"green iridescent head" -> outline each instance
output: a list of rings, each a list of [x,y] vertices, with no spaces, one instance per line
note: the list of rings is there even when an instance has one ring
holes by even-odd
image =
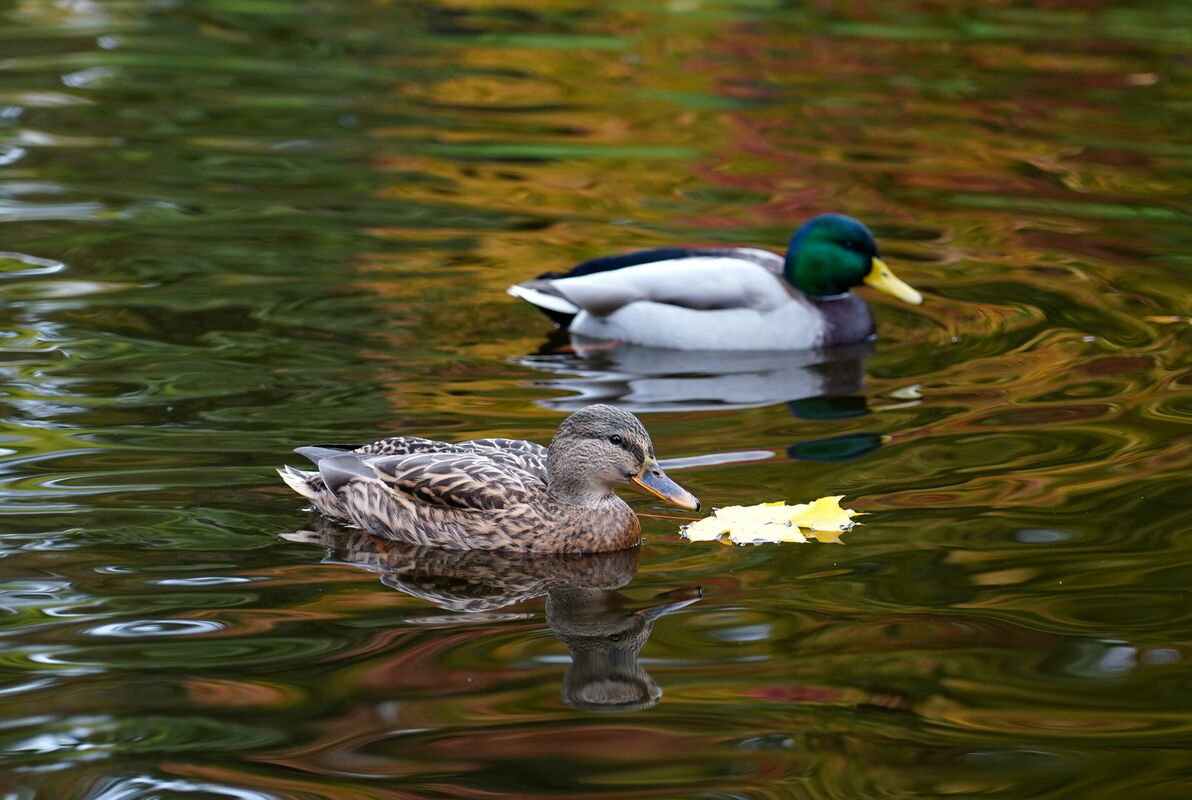
[[[788,281],[804,294],[820,297],[838,295],[865,283],[914,305],[922,302],[922,295],[895,276],[879,255],[877,243],[867,227],[854,218],[838,214],[823,214],[813,218],[800,227],[791,240],[785,259],[784,273]]]

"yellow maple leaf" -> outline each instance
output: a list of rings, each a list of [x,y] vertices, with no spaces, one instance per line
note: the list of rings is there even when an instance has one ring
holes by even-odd
[[[682,528],[680,533],[691,541],[718,541],[737,544],[758,544],[770,542],[807,542],[810,536],[822,542],[839,542],[841,534],[857,524],[853,519],[857,512],[842,508],[839,503],[843,496],[827,496],[808,503],[789,505],[782,502],[763,503],[751,506],[732,506],[716,509],[712,515]]]

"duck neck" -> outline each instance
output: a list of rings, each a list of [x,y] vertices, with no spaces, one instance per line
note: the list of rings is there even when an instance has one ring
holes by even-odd
[[[553,452],[548,454],[546,471],[547,475],[547,490],[551,497],[557,501],[565,504],[589,508],[596,508],[622,502],[610,489],[596,484],[582,467],[576,469],[574,464],[569,468],[561,468]]]
[[[812,297],[830,298],[848,293],[852,287],[859,285],[867,271],[868,262],[863,255],[816,243],[801,244],[797,235],[784,259],[784,275],[789,283],[805,295]]]

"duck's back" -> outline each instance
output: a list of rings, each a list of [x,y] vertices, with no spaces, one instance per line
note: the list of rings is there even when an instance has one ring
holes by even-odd
[[[547,448],[531,441],[502,438],[490,438],[451,443],[410,436],[389,437],[357,447],[348,445],[332,446],[313,446],[296,448],[295,452],[305,456],[317,465],[323,458],[351,454],[378,456],[398,456],[428,453],[450,453],[471,454],[490,458],[496,463],[522,471],[545,481]]]
[[[479,486],[486,480],[505,487],[512,502],[512,487],[546,487],[546,448],[530,441],[498,438],[451,443],[410,436],[384,438],[361,446],[343,445],[315,445],[296,448],[295,452],[307,458],[319,468],[319,472],[304,472],[287,468],[282,474],[287,483],[314,502],[316,508],[328,516],[347,521],[355,521],[348,507],[337,495],[335,490],[355,477],[396,482],[404,475],[403,485],[412,489],[418,482],[445,477]],[[433,499],[428,487],[424,487],[423,497]]]

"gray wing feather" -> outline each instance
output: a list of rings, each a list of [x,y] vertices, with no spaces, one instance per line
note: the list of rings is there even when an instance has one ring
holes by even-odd
[[[352,447],[336,448],[326,446],[313,445],[295,448],[293,452],[303,456],[310,460],[312,463],[317,464],[323,459],[341,456],[351,451]]]
[[[510,463],[503,463],[486,454],[453,452],[449,453],[421,453],[410,455],[373,457],[365,462],[375,475],[392,488],[425,503],[464,510],[492,510],[526,503],[542,490],[542,479]]]
[[[337,456],[324,458],[318,461],[319,474],[328,490],[335,492],[350,480],[358,477],[371,479],[376,477],[372,470],[364,461],[360,455],[341,453]]]

